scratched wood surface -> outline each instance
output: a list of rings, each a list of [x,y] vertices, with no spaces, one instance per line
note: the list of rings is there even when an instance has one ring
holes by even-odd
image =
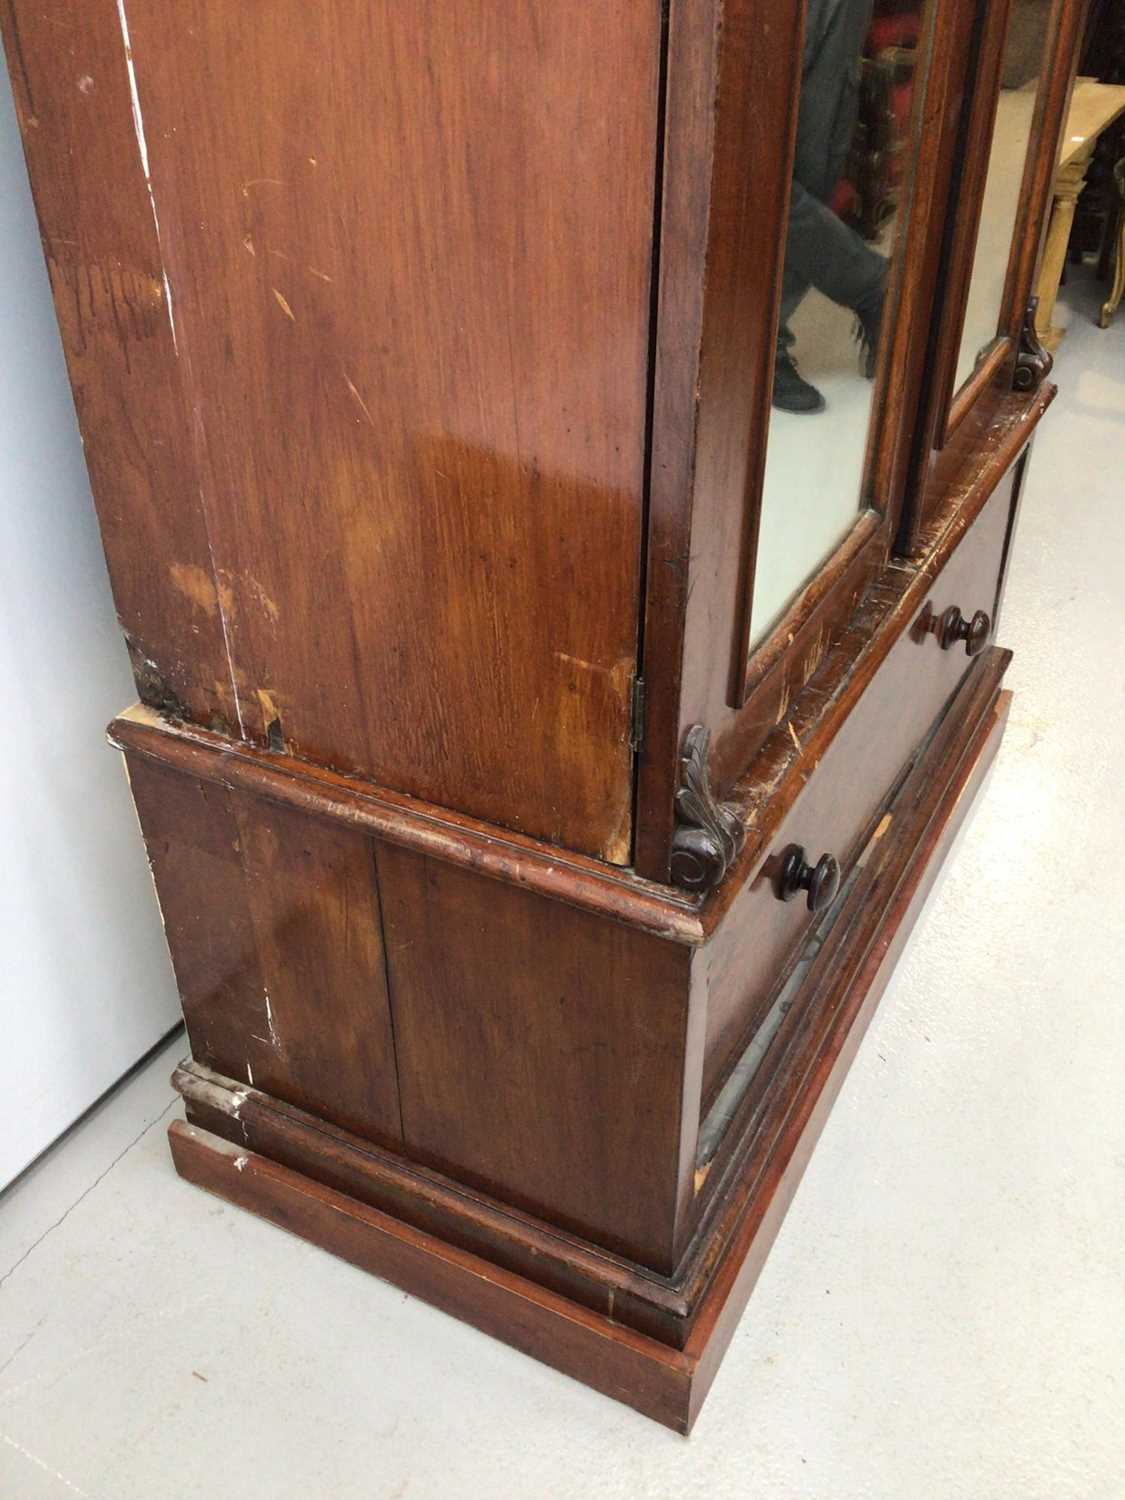
[[[130,749],[125,753],[180,989],[193,1057],[219,1074],[257,1089],[667,1274],[680,1254],[691,1192],[703,1017],[689,992],[690,947],[382,841],[338,818],[315,817],[249,790],[204,780]]]
[[[237,7],[215,0],[69,0],[47,14],[32,0],[6,0],[9,49],[49,251],[71,239],[56,282],[77,281],[81,307],[59,307],[71,360],[90,388],[80,411],[91,449],[106,456],[94,479],[118,529],[107,539],[118,592],[145,618],[144,651],[170,679],[181,657],[207,688],[177,687],[195,717],[215,716],[216,681],[235,684],[242,733],[337,767],[618,863],[629,860],[631,832],[630,682],[636,654],[661,15],[659,0],[555,6],[544,1],[271,0]],[[86,287],[114,277],[127,291],[91,299]],[[139,310],[126,327],[121,303],[134,294]]]
[[[177,359],[159,238],[134,124],[126,53],[113,0],[44,8],[19,0],[0,0],[0,23],[68,368],[117,609],[142,697],[155,707],[182,710],[201,723],[238,730],[231,673],[219,616],[187,412],[182,363]],[[174,585],[178,579],[194,591],[191,601]]]
[[[209,1067],[383,1145],[402,1143],[392,1024],[371,841],[361,832],[324,823],[249,795],[167,770],[143,756],[128,755],[131,786],[143,826],[183,1005],[193,1055]]]

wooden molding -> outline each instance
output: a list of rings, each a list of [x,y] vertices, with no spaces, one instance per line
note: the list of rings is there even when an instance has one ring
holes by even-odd
[[[652,443],[643,639],[649,693],[647,742],[640,764],[634,867],[656,881],[668,879],[682,736],[692,718],[682,715],[685,629],[689,616],[693,555],[709,543],[731,576],[731,614],[722,616],[723,653],[734,648],[736,573],[750,569],[756,538],[755,505],[763,471],[777,326],[792,147],[796,130],[805,7],[782,0],[679,0],[671,7],[664,144],[662,238],[655,304]],[[748,266],[760,267],[768,288],[764,302],[756,279],[746,275]]]
[[[206,780],[237,788],[311,814],[361,828],[390,842],[634,925],[676,942],[700,943],[705,937],[696,902],[669,887],[647,882],[626,871],[291,756],[279,754],[190,725],[166,720],[142,705],[135,705],[110,723],[108,734],[113,744]]]
[[[941,447],[953,432],[955,407],[959,421],[967,408],[968,390],[978,395],[988,384],[979,365],[959,391],[954,389],[989,165],[998,109],[998,95],[1005,40],[1013,0],[1000,0],[996,3],[980,4],[974,17],[974,41],[961,120],[958,124],[958,150],[949,200],[965,210],[948,214],[944,235],[943,270],[935,308],[938,321],[934,333],[930,383],[940,415],[936,423],[934,447]],[[1003,335],[1006,325],[1003,305],[996,308],[997,337]],[[994,374],[994,350],[987,362]],[[1015,253],[1014,238],[1009,243],[1009,256]]]
[[[987,171],[1008,0],[1001,4],[981,7],[982,41],[977,63],[978,75],[988,86],[967,102],[960,169],[954,189],[977,207],[966,216],[951,215],[944,235],[943,270],[936,297],[932,368],[920,415],[920,436],[911,478],[917,501],[899,529],[901,550],[916,555],[934,509],[944,509],[949,471],[964,459],[965,445],[956,441],[967,423],[979,443],[986,441],[989,414],[1004,398],[1003,386],[1012,387],[1019,341],[1048,217],[1058,143],[1065,121],[1087,0],[1052,0],[1043,73],[1049,81],[1037,96],[1003,293],[998,311],[998,343],[960,391],[952,391],[979,223],[979,198]]]
[[[662,1277],[541,1219],[339,1127],[260,1090],[221,1075],[188,1058],[172,1074],[172,1084],[184,1100],[189,1121],[237,1145],[246,1146],[341,1193],[471,1253],[481,1254],[507,1271],[528,1276],[578,1302],[671,1345],[683,1343],[689,1308],[674,1279]],[[690,1259],[680,1268],[679,1280],[685,1280],[695,1265]]]
[[[949,438],[987,390],[992,387],[1000,388],[1004,385],[1007,368],[1011,364],[1014,346],[1011,338],[1004,336],[997,339],[954,397],[949,412],[945,438]]]

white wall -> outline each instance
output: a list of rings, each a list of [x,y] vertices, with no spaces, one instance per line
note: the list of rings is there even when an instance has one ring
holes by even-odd
[[[18,1173],[177,1021],[179,1008],[148,870],[119,755],[105,744],[104,725],[135,696],[112,604],[6,73],[0,65],[0,711],[0,790],[3,834],[0,874],[0,1187]]]

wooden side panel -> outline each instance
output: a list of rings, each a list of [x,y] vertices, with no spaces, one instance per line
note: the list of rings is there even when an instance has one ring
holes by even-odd
[[[140,752],[126,754],[187,1018],[193,1057],[204,1066],[434,1169],[662,1273],[671,1274],[682,1247],[692,1199],[705,1011],[689,1002],[690,947],[375,838],[360,830],[159,764]]]
[[[401,1137],[394,1054],[372,846],[367,837],[154,765],[149,759],[129,755],[130,778],[154,872],[194,1056],[204,1064],[377,1142],[397,1145]]]
[[[618,863],[629,861],[631,833],[630,683],[636,654],[661,16],[659,0],[559,5],[542,1],[273,0],[235,7],[222,0],[126,0],[138,90],[219,579],[248,734],[264,740],[271,724],[295,753]]]
[[[141,699],[153,706],[179,708],[200,722],[237,732],[237,715],[194,460],[163,251],[146,178],[146,146],[133,112],[125,41],[115,0],[43,8],[29,0],[2,0],[0,20],[53,293],[117,608],[128,641]]]
[[[168,771],[146,758],[130,754],[125,756],[130,784],[145,839],[194,1057],[239,1081],[249,1082],[253,1067],[251,1035],[268,1029],[263,977],[242,874],[238,829],[225,788]]]
[[[389,1005],[373,845],[368,838],[243,794],[230,794],[239,834],[246,889],[266,991],[266,1031],[252,1038],[264,1048],[255,1081],[264,1091],[301,1107],[314,1109],[369,1139],[397,1144],[401,1138],[391,1012]]]
[[[679,1207],[689,1191],[695,1139],[681,1143],[683,1118],[694,1127],[699,1103],[686,1083],[695,1041],[689,1029],[687,949],[392,846],[380,846],[378,856],[396,1033],[405,1150],[421,1161],[660,1271],[671,1271]]]

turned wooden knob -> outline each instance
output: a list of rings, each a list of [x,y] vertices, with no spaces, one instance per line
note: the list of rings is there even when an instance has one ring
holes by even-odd
[[[948,649],[958,642],[964,642],[967,655],[971,658],[980,653],[987,643],[991,632],[991,622],[988,614],[978,609],[968,621],[957,606],[951,606],[942,613],[938,630],[938,636],[942,649]]]
[[[841,874],[838,862],[831,854],[823,854],[814,867],[807,862],[804,847],[793,845],[783,855],[778,885],[778,896],[785,901],[790,901],[802,891],[807,891],[807,904],[810,912],[817,912],[830,904],[839,890]]]

